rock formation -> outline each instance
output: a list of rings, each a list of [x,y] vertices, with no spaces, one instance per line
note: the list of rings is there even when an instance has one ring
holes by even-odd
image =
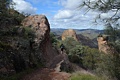
[[[73,38],[77,41],[78,41],[77,36],[75,30],[71,29],[67,29],[69,30],[65,30],[62,34],[62,40],[64,40],[68,37],[72,37]]]
[[[56,51],[52,49],[52,45],[50,41],[50,34],[49,36],[50,31],[50,27],[49,23],[47,19],[44,15],[33,15],[35,16],[30,16],[24,19],[22,23],[24,25],[22,26],[30,27],[34,30],[35,34],[34,43],[32,45],[33,48],[37,50],[37,52],[42,52],[41,56],[42,56],[43,59],[44,57],[45,62],[49,62],[56,54]]]
[[[104,35],[99,35],[97,39],[98,43],[98,47],[100,52],[105,52],[103,53],[110,54],[115,53],[115,51],[113,47],[109,45],[108,40],[108,36]]]

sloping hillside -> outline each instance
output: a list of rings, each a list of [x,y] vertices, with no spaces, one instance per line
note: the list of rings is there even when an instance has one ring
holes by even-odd
[[[96,38],[99,34],[104,32],[104,30],[91,29],[84,29],[78,30],[80,29],[77,30],[76,28],[76,33],[78,34],[82,34],[82,35],[87,37],[91,39],[92,39]]]
[[[79,42],[83,44],[82,45],[88,46],[92,48],[97,48],[97,42],[93,40],[89,39],[91,38],[86,37],[81,34],[79,34],[77,35],[78,41],[81,41]]]

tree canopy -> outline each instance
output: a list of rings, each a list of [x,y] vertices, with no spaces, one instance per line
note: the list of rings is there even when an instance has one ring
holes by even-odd
[[[10,6],[14,5],[12,1],[13,0],[0,0],[0,25],[1,23],[0,28],[6,28],[7,26],[14,25],[19,25],[21,22],[25,17],[26,16],[22,14],[15,10],[13,10],[15,9]]]
[[[120,0],[83,0],[83,4],[82,2],[81,6],[84,7],[82,6],[87,7],[88,12],[90,10],[98,11],[98,15],[95,20],[95,22],[99,22],[97,20],[99,19],[100,20],[106,24],[119,25],[120,23],[119,24],[120,17],[119,13],[120,15]],[[108,13],[109,15],[106,17],[102,17],[102,13],[103,15],[104,13]]]

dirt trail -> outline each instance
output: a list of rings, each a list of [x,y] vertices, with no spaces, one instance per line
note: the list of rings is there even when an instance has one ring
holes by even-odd
[[[54,58],[48,65],[48,68],[39,69],[35,71],[30,74],[26,75],[23,79],[20,80],[68,80],[71,75],[71,74],[64,72],[59,72],[60,70],[60,66],[62,62],[66,59],[66,54],[60,54]]]
[[[70,74],[63,72],[56,72],[56,71],[52,69],[45,68],[41,70],[36,70],[36,71],[30,74],[25,76],[24,79],[21,80],[68,80],[68,79],[70,76]]]

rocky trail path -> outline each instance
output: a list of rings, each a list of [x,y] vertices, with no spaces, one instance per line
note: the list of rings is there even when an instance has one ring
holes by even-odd
[[[70,76],[70,74],[63,72],[58,72],[52,69],[44,68],[40,70],[37,70],[34,72],[25,76],[22,80],[68,80]]]
[[[20,80],[68,80],[71,75],[71,74],[64,72],[59,72],[60,70],[60,64],[64,61],[66,61],[64,60],[68,57],[67,56],[66,54],[60,54],[54,58],[48,65],[48,68],[39,69],[33,72],[32,73],[25,76]]]

